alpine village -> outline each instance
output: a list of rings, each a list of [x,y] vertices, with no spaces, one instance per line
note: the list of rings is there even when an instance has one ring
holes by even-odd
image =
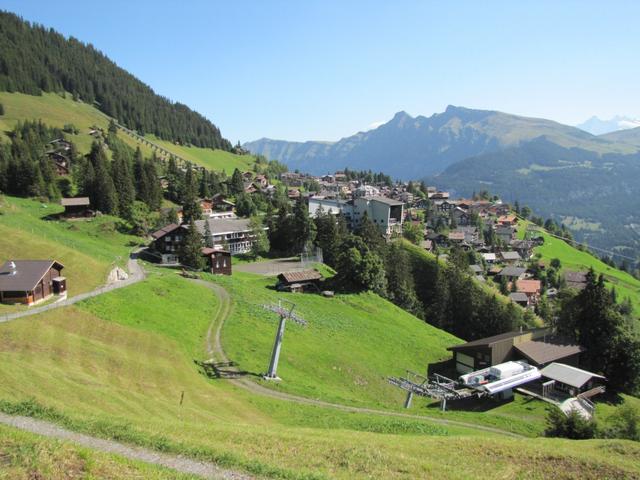
[[[605,479],[640,478],[640,247],[612,238],[591,244],[574,222],[521,194],[492,188],[498,183],[448,184],[439,175],[399,174],[391,157],[377,172],[343,156],[340,168],[313,152],[294,160],[291,145],[281,149],[230,142],[211,121],[185,105],[161,97],[90,44],[5,11],[0,15],[0,479],[154,478],[398,479],[402,478]],[[451,107],[431,119],[465,125],[470,111],[476,118],[499,114],[515,125],[539,120],[492,112]],[[422,120],[400,115],[369,133],[416,126]],[[589,141],[630,146],[550,121],[554,129],[574,130]],[[567,203],[562,188],[547,194]]]

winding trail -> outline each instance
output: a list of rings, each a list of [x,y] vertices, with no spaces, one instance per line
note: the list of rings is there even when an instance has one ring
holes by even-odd
[[[40,435],[65,441],[69,441],[87,448],[121,456],[131,460],[139,461],[171,469],[182,473],[194,475],[213,480],[245,480],[253,477],[234,471],[223,469],[210,462],[203,462],[180,456],[162,453],[145,448],[135,447],[117,442],[87,435],[65,429],[55,424],[23,416],[11,416],[0,412],[0,423],[22,430]]]
[[[195,460],[179,455],[173,455],[71,431],[53,423],[29,417],[10,415],[0,412],[0,423],[15,428],[51,438],[72,442],[87,448],[175,470],[179,472],[213,480],[247,480],[255,477],[241,472],[221,468],[214,463]],[[285,401],[336,409],[340,411],[414,419],[438,424],[463,427],[518,438],[527,438],[517,434],[499,429],[465,422],[369,408],[343,405],[272,390],[241,376],[237,368],[232,366],[229,371],[231,374],[228,381],[252,393]],[[206,340],[206,350],[212,360],[230,364],[222,348],[221,341],[221,329],[231,311],[232,301],[227,291],[219,285],[202,280],[191,280],[212,290],[219,299],[219,308],[208,328]],[[120,284],[118,288],[127,284],[139,282],[144,278],[144,273],[133,253],[129,263],[130,279]],[[60,302],[63,306],[88,297],[79,295],[66,302]]]
[[[125,280],[118,281],[110,284],[99,287],[91,291],[80,294],[42,306],[30,308],[27,310],[8,314],[0,316],[0,324],[16,319],[34,315],[47,311],[71,305],[86,299],[137,283],[143,280],[147,276],[137,260],[140,249],[137,249],[130,254],[127,264],[127,269],[129,273],[129,277]]]
[[[236,376],[231,375],[228,379],[231,383],[252,393],[270,397],[285,401],[331,408],[347,412],[380,415],[385,416],[415,419],[438,424],[463,427],[516,438],[528,438],[524,436],[497,428],[454,420],[430,417],[419,415],[361,407],[348,406],[277,391],[268,388],[240,375],[239,371],[233,367],[228,367],[228,373],[238,372]],[[213,290],[218,297],[220,302],[219,308],[207,331],[206,346],[207,352],[212,360],[226,364],[232,364],[222,349],[221,339],[221,331],[224,323],[230,314],[232,302],[229,294],[224,288],[217,284],[201,280],[190,280]]]

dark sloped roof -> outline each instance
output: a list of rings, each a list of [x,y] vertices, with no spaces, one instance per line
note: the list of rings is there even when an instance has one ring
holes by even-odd
[[[509,297],[512,301],[517,302],[528,302],[528,297],[525,293],[521,292],[513,292],[509,294]]]
[[[397,206],[404,205],[404,202],[398,201],[387,197],[379,196],[372,196],[370,197],[366,197],[370,200],[378,201],[379,202],[384,203],[390,206]]]
[[[174,223],[166,226],[156,231],[151,234],[151,237],[157,240],[158,239],[163,237],[179,228],[180,228],[180,225]]]
[[[446,349],[452,351],[478,347],[488,347],[495,343],[505,340],[517,337],[528,333],[534,331],[545,330],[543,329],[533,329],[529,330],[508,332],[468,342],[464,344],[453,346]]]
[[[61,201],[61,205],[64,206],[89,206],[90,202],[89,197],[76,197],[72,198],[62,198]]]
[[[518,277],[526,272],[526,269],[522,267],[517,267],[509,266],[504,268],[497,274],[500,276],[514,277]]]
[[[586,349],[578,345],[556,338],[547,338],[545,341],[541,340],[532,340],[515,345],[515,347],[520,353],[533,362],[540,365],[560,360],[582,352]]]
[[[15,274],[10,273],[14,270],[10,266],[11,261],[7,261],[0,268],[0,290],[5,291],[29,291],[34,289],[38,283],[54,264],[60,270],[65,267],[60,263],[54,260],[14,260],[15,266]]]
[[[277,277],[279,278],[287,283],[295,283],[312,281],[319,280],[323,278],[321,274],[314,270],[303,270],[305,271],[286,272],[282,273]]]

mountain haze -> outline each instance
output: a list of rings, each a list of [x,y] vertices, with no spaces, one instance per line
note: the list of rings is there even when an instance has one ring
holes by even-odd
[[[575,126],[594,135],[601,135],[622,130],[640,127],[640,120],[629,117],[621,116],[616,116],[608,120],[602,120],[595,115],[586,121],[578,125]]]
[[[519,116],[490,110],[477,110],[460,107],[448,106],[444,112],[427,117],[421,116],[413,117],[403,111],[398,113],[388,122],[373,130],[358,133],[335,142],[290,142],[265,138],[245,144],[245,148],[254,153],[284,162],[291,168],[318,174],[330,172],[344,168],[381,170],[395,177],[406,179],[439,173],[452,164],[463,159],[512,147],[542,136],[564,147],[579,147],[602,152],[620,150],[608,140],[596,137],[584,131],[549,120]],[[633,150],[629,147],[622,147],[621,150]]]

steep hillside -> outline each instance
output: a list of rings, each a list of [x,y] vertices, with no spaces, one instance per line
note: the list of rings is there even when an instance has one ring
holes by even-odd
[[[602,134],[600,138],[615,142],[625,143],[640,147],[640,127],[635,128],[617,131],[603,135]]]
[[[40,119],[48,126],[62,128],[69,123],[78,129],[78,134],[67,134],[69,139],[74,142],[81,153],[88,153],[94,139],[89,133],[91,127],[96,126],[106,131],[109,123],[109,118],[95,107],[81,101],[74,101],[70,94],[44,93],[38,96],[16,93],[0,92],[0,102],[4,107],[5,113],[0,118],[0,140],[6,139],[7,132],[11,131],[17,123],[29,120]],[[250,169],[255,160],[252,155],[238,155],[224,150],[181,145],[159,139],[152,135],[148,135],[149,139],[182,158],[209,169],[220,171],[225,170],[230,174],[236,167],[242,171]],[[139,146],[146,157],[151,156],[152,150],[147,144],[138,142],[128,135],[120,134],[120,138],[134,149]]]
[[[56,219],[55,215],[64,209],[59,205],[44,203],[38,201],[5,196],[0,197],[0,264],[12,258],[56,259],[65,266],[64,274],[68,280],[68,291],[71,296],[91,290],[105,283],[109,272],[116,264],[124,266],[133,247],[143,240],[141,238],[120,233],[117,229],[117,218],[104,215],[88,221],[64,221]],[[14,308],[0,303],[0,314]]]
[[[204,335],[220,304],[211,291],[165,270],[154,273],[148,281],[68,308],[0,325],[0,410],[45,418],[72,429],[129,443],[208,460],[262,477],[296,479],[422,478],[427,473],[435,478],[471,478],[490,466],[493,474],[508,477],[546,478],[564,471],[583,478],[630,477],[639,473],[640,446],[625,441],[572,441],[541,439],[517,439],[482,431],[481,447],[475,430],[461,426],[435,424],[427,420],[383,417],[286,402],[238,389],[223,380],[211,380],[200,374],[194,360],[204,359]],[[283,362],[291,362],[307,352],[292,353],[297,336],[293,327],[287,332]],[[398,353],[415,343],[408,332],[400,338],[386,335],[384,339]],[[315,331],[323,337],[341,334],[338,328]],[[305,309],[310,320],[316,321],[322,316]],[[325,375],[341,375],[338,364]],[[377,344],[370,344],[372,359],[376,359]],[[243,330],[242,337],[253,337],[255,332]],[[370,308],[365,303],[348,312]],[[282,374],[292,375],[292,370],[284,368]],[[289,375],[284,382],[295,381]],[[342,322],[350,321],[347,313]]]
[[[469,157],[513,147],[542,136],[557,144],[567,148],[578,147],[599,152],[632,152],[634,148],[627,145],[617,145],[589,134],[581,130],[548,120],[524,117],[493,111],[478,110],[449,106],[445,112],[427,117],[422,116],[412,117],[405,112],[398,112],[391,121],[373,130],[358,133],[334,143],[320,142],[289,142],[277,140],[263,139],[248,143],[244,146],[254,153],[282,161],[292,168],[319,174],[344,168],[380,170],[400,179],[416,178],[440,172],[452,164]]]
[[[469,158],[451,165],[442,174],[426,179],[440,187],[453,190],[457,195],[467,196],[482,190],[489,190],[500,195],[505,200],[511,202],[518,200],[521,205],[529,205],[537,214],[567,223],[577,238],[597,247],[616,250],[634,256],[640,247],[639,222],[637,208],[637,199],[640,194],[640,155],[602,154],[580,148],[565,148],[545,139],[537,139],[522,146]]]
[[[38,95],[44,92],[68,92],[89,104],[94,104],[102,111],[132,129],[153,134],[163,139],[193,144],[201,147],[231,149],[231,143],[222,137],[218,128],[200,114],[179,103],[175,103],[156,94],[151,88],[117,65],[92,46],[72,38],[66,38],[53,30],[24,21],[12,13],[0,12],[0,90]]]

